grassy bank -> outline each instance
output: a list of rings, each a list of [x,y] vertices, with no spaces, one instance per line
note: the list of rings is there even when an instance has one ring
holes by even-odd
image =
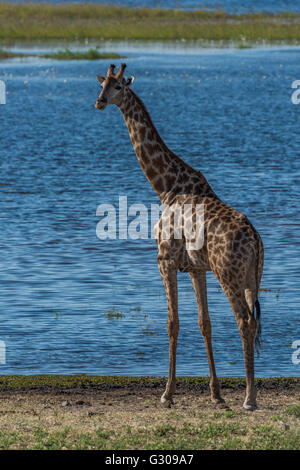
[[[300,41],[300,13],[288,13],[268,14],[262,13],[240,14],[230,14],[223,12],[169,10],[151,9],[145,8],[133,9],[93,4],[69,4],[65,5],[41,4],[10,4],[3,2],[0,6],[0,40],[38,40],[61,39],[69,40],[102,39],[179,39],[227,40],[242,41],[282,41],[295,42]]]
[[[221,379],[222,394],[226,403],[218,406],[210,403],[208,378],[194,377],[178,378],[178,392],[174,396],[175,405],[169,409],[161,408],[159,400],[165,384],[165,379],[155,378],[92,376],[77,375],[69,376],[0,376],[0,449],[112,449],[116,450],[123,449],[300,449],[300,431],[299,378],[257,379],[259,409],[253,413],[240,408],[246,391],[244,379],[226,378]]]
[[[71,51],[68,49],[58,51],[54,53],[44,54],[39,54],[39,57],[45,58],[49,58],[59,60],[89,60],[112,59],[119,59],[125,57],[116,53],[108,52],[107,53],[99,52],[95,49],[90,48],[89,50],[81,52],[82,51]]]
[[[106,376],[80,375],[44,375],[0,375],[0,390],[10,390],[37,388],[55,388],[96,387],[107,386],[116,387],[141,386],[148,387],[163,386],[166,381],[164,378],[124,376]],[[276,377],[274,378],[256,378],[255,380],[257,387],[278,387],[278,389],[296,387],[300,390],[300,377]],[[208,390],[210,377],[177,377],[177,384],[184,386],[195,386],[200,385]],[[224,378],[220,377],[219,380],[222,387],[227,388],[245,388],[245,379],[229,377]]]
[[[36,57],[59,60],[90,60],[113,59],[119,59],[125,57],[118,54],[109,52],[110,53],[101,53],[96,49],[90,49],[86,51],[70,51],[69,49],[65,49],[53,53],[43,54],[34,54],[35,58]],[[20,58],[24,58],[30,56],[27,54],[19,53],[15,53],[11,51],[0,49],[0,59]]]

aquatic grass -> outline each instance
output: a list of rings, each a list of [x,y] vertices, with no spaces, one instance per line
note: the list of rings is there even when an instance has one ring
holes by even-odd
[[[105,314],[106,318],[111,319],[117,319],[125,317],[125,315],[118,311],[114,308],[110,309],[108,309]]]
[[[237,42],[236,44],[236,48],[241,49],[247,49],[252,48],[252,45],[248,43],[242,42]]]
[[[0,60],[3,59],[8,59],[18,57],[26,57],[26,54],[20,53],[16,53],[0,48]]]
[[[14,54],[8,51],[6,51],[2,49],[0,49],[0,59],[5,59],[10,58],[14,56]]]
[[[157,331],[156,333],[153,326],[151,326],[148,322],[145,327],[141,327],[141,329],[142,333],[146,335],[151,335],[149,336],[153,335],[158,336],[159,334]]]
[[[117,59],[124,58],[124,56],[111,52],[100,52],[96,49],[91,48],[86,51],[72,51],[66,48],[66,49],[46,54],[32,54],[36,57],[59,60],[90,60],[113,59]],[[0,49],[0,59],[21,58],[29,57],[29,54],[19,53],[8,51],[9,50]]]
[[[39,55],[39,57],[60,60],[92,60],[121,58],[125,57],[115,53],[108,52],[106,53],[101,53],[96,49],[91,48],[86,51],[72,51],[66,48],[65,50],[61,50],[57,52],[46,54]]]
[[[300,40],[300,13],[283,12],[274,14],[259,13],[237,14],[230,14],[223,11],[213,11],[203,10],[193,11],[140,8],[133,9],[115,6],[91,4],[10,4],[4,1],[0,6],[0,38],[5,40],[14,39],[47,40],[51,39],[82,40],[87,38],[96,39],[157,39],[161,40],[188,39],[254,41],[283,41],[294,42]]]

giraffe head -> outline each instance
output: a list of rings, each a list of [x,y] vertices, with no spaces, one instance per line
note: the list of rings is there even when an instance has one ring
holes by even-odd
[[[133,82],[134,78],[133,76],[127,79],[123,77],[126,66],[123,62],[119,70],[116,74],[114,73],[115,65],[110,65],[106,76],[102,75],[97,75],[97,78],[102,88],[102,90],[95,104],[95,107],[101,110],[105,109],[108,104],[114,104],[120,106],[122,102],[124,95],[124,89],[130,85]]]

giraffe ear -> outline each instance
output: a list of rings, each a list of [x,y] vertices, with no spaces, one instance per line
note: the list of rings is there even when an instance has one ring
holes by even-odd
[[[130,77],[126,79],[123,79],[122,83],[124,84],[122,85],[129,86],[133,83],[135,77],[133,76]]]
[[[102,82],[107,78],[105,76],[101,75],[96,75],[97,78],[100,84],[104,83]]]

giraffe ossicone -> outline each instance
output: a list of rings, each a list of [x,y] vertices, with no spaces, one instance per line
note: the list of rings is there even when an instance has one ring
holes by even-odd
[[[178,270],[189,273],[195,292],[198,308],[198,323],[205,342],[210,372],[210,390],[212,400],[216,403],[222,403],[219,383],[216,373],[213,354],[210,321],[207,302],[206,271],[212,271],[226,294],[236,319],[242,341],[246,379],[246,394],[243,407],[252,410],[256,408],[256,393],[254,381],[254,346],[259,344],[260,328],[260,309],[258,299],[258,291],[262,275],[264,254],[262,241],[257,231],[246,216],[223,202],[214,192],[201,172],[194,169],[171,151],[163,141],[155,127],[145,106],[141,100],[130,88],[134,78],[124,79],[126,64],[122,64],[118,72],[114,73],[115,66],[110,66],[106,75],[97,75],[102,90],[94,106],[103,111],[108,105],[113,104],[119,108],[125,120],[136,156],[146,177],[163,204],[170,207],[190,205],[191,209],[188,215],[184,213],[191,231],[196,229],[196,204],[203,206],[203,242],[199,249],[191,249],[187,237],[176,238],[176,227],[174,223],[175,212],[171,215],[170,234],[165,233],[162,216],[156,225],[155,236],[158,247],[158,266],[165,288],[168,305],[169,363],[169,373],[166,388],[161,398],[162,406],[171,406],[176,387],[176,352],[179,327],[178,307],[177,274]]]

